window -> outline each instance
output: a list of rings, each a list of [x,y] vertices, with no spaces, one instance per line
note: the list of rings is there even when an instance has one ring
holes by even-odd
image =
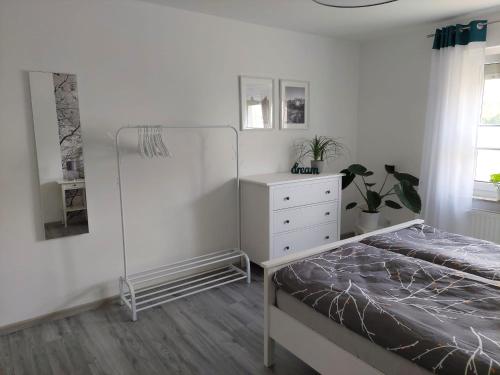
[[[478,129],[476,148],[475,189],[475,195],[482,197],[495,197],[495,190],[493,186],[489,181],[492,173],[500,173],[500,55],[488,56],[487,63],[485,66],[485,77],[482,108],[480,123]]]

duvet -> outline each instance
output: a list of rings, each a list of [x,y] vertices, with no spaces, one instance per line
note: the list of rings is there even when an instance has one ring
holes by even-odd
[[[500,374],[500,288],[469,278],[466,273],[394,252],[388,251],[362,243],[353,243],[292,264],[281,269],[274,274],[273,281],[276,286],[332,320],[332,324],[340,324],[378,345],[438,374]]]
[[[417,258],[493,280],[500,280],[500,246],[491,242],[442,231],[424,224],[419,224],[393,232],[369,237],[361,241],[362,243]]]

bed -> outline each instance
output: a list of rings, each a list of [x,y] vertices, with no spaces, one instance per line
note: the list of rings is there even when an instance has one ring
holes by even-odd
[[[413,221],[264,263],[265,279],[265,322],[264,361],[267,366],[272,365],[274,342],[278,342],[322,374],[397,374],[416,375],[433,373],[446,374],[491,374],[500,372],[500,282],[371,245],[363,242],[366,238],[395,232],[423,224],[422,221]]]

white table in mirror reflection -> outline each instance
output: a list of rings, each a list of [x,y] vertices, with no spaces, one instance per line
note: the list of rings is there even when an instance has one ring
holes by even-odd
[[[67,217],[68,213],[78,211],[86,211],[87,209],[86,203],[85,184],[85,179],[76,179],[74,180],[63,180],[57,181],[61,188],[61,196],[62,202],[63,220],[64,226],[67,227]],[[75,196],[78,190],[82,190],[81,198],[81,202],[76,205],[68,205],[67,199],[66,192],[70,192],[74,191]]]

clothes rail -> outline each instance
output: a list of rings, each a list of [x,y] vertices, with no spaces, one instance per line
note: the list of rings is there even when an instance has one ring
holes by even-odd
[[[120,301],[130,309],[132,321],[137,321],[137,312],[230,283],[243,280],[250,284],[251,278],[249,257],[241,250],[240,227],[239,181],[239,147],[238,132],[234,127],[225,125],[207,126],[190,125],[186,126],[166,125],[138,125],[134,126],[125,126],[118,129],[115,135],[115,143],[117,163],[122,239],[123,275],[119,279]],[[236,159],[235,163],[236,183],[235,191],[236,197],[236,215],[237,247],[218,251],[163,265],[132,274],[129,273],[127,253],[129,249],[126,239],[126,223],[121,171],[122,163],[120,151],[120,136],[122,131],[136,129],[138,133],[138,148],[141,155],[148,158],[159,157],[172,157],[162,138],[162,130],[174,129],[195,130],[226,129],[233,132],[235,141]],[[233,265],[238,259],[241,267]]]

